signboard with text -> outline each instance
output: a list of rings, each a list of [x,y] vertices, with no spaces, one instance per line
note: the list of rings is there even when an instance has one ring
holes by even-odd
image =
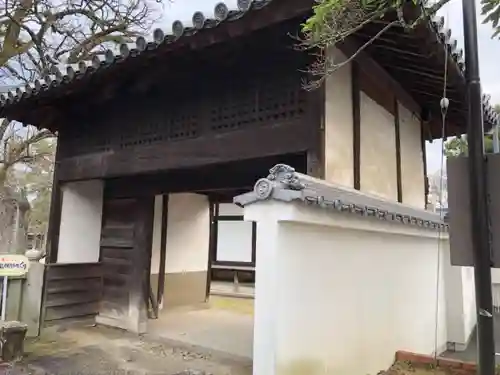
[[[17,254],[0,254],[0,277],[15,277],[24,276],[28,271],[29,265],[29,261],[27,257],[23,255]]]

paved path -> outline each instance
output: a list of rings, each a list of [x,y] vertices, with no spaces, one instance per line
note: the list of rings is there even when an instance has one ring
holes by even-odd
[[[450,352],[450,351],[443,353],[444,357],[452,358],[470,362],[477,362],[477,339],[476,332],[474,332],[469,344],[465,351],[457,352]],[[499,353],[496,357],[496,364],[500,365],[500,314],[494,314],[494,327],[495,345],[495,349],[496,353]]]
[[[221,357],[216,353],[208,351],[201,353],[192,348],[175,346],[141,337],[120,330],[101,327],[88,326],[63,330],[54,328],[46,331],[41,338],[27,343],[26,348],[26,356],[22,361],[14,365],[0,367],[0,375],[59,375],[63,374],[100,375],[118,374],[127,375],[178,375],[182,374],[211,375],[251,375],[252,371],[251,361]]]
[[[149,321],[148,328],[148,334],[154,337],[173,344],[178,343],[191,345],[200,349],[209,349],[227,355],[248,359],[252,359],[253,345],[253,300],[237,298],[211,297],[210,308],[194,310],[186,310],[182,309],[161,314],[158,319]]]

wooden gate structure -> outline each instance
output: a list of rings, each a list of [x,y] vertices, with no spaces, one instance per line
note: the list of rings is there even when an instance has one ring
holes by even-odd
[[[151,237],[151,226],[146,217],[138,224],[128,215],[121,215],[121,204],[130,205],[127,210],[148,215],[152,195],[175,192],[199,192],[217,198],[218,193],[238,192],[249,187],[271,166],[279,162],[293,166],[299,171],[321,178],[325,176],[325,87],[312,91],[303,90],[303,79],[314,56],[295,48],[296,41],[290,36],[297,35],[301,24],[310,14],[313,0],[238,0],[238,10],[230,10],[222,3],[216,5],[213,18],[196,11],[189,28],[179,21],[174,22],[171,36],[158,29],[150,42],[140,36],[134,46],[122,45],[119,52],[107,51],[103,57],[97,56],[90,62],[55,70],[54,75],[0,97],[0,116],[57,132],[58,145],[49,231],[47,241],[48,262],[45,289],[48,296],[54,291],[54,280],[70,275],[72,267],[85,273],[85,265],[56,265],[61,212],[61,186],[67,182],[96,179],[105,180],[104,225],[102,231],[101,264],[87,267],[92,278],[101,280],[100,309],[120,310],[134,303],[137,310],[144,310],[142,276],[148,255],[145,250]],[[371,44],[355,61],[352,74],[353,108],[353,163],[354,187],[359,189],[360,169],[359,92],[363,91],[397,118],[395,96],[413,111],[419,111],[422,119],[422,141],[441,136],[439,99],[442,94],[445,48],[451,51],[449,64],[450,134],[462,132],[465,126],[466,101],[462,65],[440,24],[428,21],[417,27],[414,33],[408,33],[395,26]],[[396,16],[390,13],[386,18],[365,27],[339,47],[347,54],[376,34]],[[127,238],[123,228],[141,225],[140,236]],[[485,119],[487,127],[496,121],[489,106],[485,104]],[[136,275],[123,281],[111,276],[111,269],[121,271],[115,274]],[[96,314],[96,298],[87,296],[93,305],[86,310],[88,314]],[[73,307],[59,317],[71,317],[78,309]],[[46,311],[54,300],[47,296],[45,303]],[[419,10],[409,5],[409,14],[415,15]],[[398,158],[398,172],[401,179],[401,157]],[[113,222],[117,213],[122,223]],[[46,319],[57,316],[47,311]]]

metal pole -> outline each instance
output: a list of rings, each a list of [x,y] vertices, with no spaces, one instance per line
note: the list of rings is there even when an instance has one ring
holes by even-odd
[[[483,375],[495,375],[495,355],[492,308],[491,257],[489,239],[487,195],[485,168],[484,134],[483,119],[482,96],[479,72],[479,67],[477,33],[477,24],[475,0],[462,0],[463,11],[466,70],[468,109],[468,136],[471,215],[471,224],[474,259],[475,288],[477,312],[478,360],[478,374]]]

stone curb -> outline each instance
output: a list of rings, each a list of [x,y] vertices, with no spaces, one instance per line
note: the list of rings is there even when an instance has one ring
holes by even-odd
[[[476,374],[477,368],[476,363],[463,361],[452,359],[440,357],[437,358],[437,364],[434,356],[419,354],[403,351],[397,351],[396,354],[396,361],[403,362],[408,362],[415,365],[436,365],[443,369],[448,369],[461,370],[468,374]]]

